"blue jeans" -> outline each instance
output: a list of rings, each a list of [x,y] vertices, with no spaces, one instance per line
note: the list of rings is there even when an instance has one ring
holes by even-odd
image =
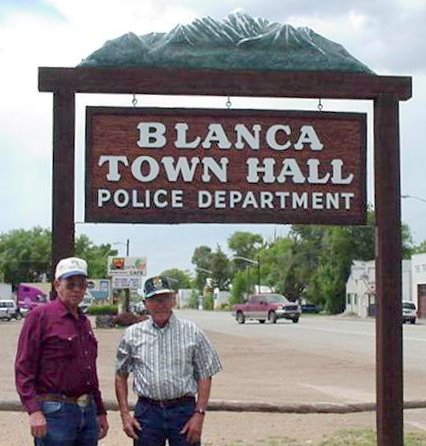
[[[134,415],[140,424],[142,428],[138,439],[134,441],[134,446],[164,446],[167,438],[170,446],[200,446],[200,442],[194,443],[189,443],[186,439],[186,434],[180,434],[181,429],[194,413],[195,407],[195,401],[188,401],[178,406],[165,408],[139,400],[135,407]]]
[[[96,446],[98,443],[98,437],[99,431],[98,427],[96,406],[93,402],[84,408],[72,403],[52,401],[41,401],[41,408],[46,418],[47,424],[47,435],[42,438],[35,438],[35,446]]]

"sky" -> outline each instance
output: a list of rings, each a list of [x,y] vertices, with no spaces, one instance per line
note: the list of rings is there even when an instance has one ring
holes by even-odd
[[[421,131],[426,122],[426,40],[423,33],[426,20],[426,2],[422,0],[329,0],[321,2],[314,0],[203,0],[37,0],[0,0],[0,203],[1,207],[0,232],[4,233],[17,228],[29,229],[35,226],[51,228],[52,108],[52,94],[37,92],[38,66],[73,67],[107,41],[129,32],[141,35],[151,32],[167,32],[179,23],[184,24],[207,15],[219,20],[236,9],[242,9],[250,15],[296,26],[307,26],[328,39],[340,43],[354,56],[380,75],[413,76],[413,98],[400,104],[401,162],[401,192],[409,197],[402,200],[402,219],[410,228],[416,245],[426,239],[426,147]],[[125,242],[129,239],[130,255],[147,257],[148,276],[170,268],[192,270],[191,257],[196,246],[206,245],[215,250],[219,244],[226,252],[227,240],[235,231],[259,232],[266,240],[288,233],[289,226],[284,225],[186,224],[176,225],[84,224],[84,110],[87,105],[106,105],[131,106],[132,97],[128,95],[76,95],[76,235],[87,234],[94,243],[115,243],[120,255],[125,255]],[[138,106],[169,106],[172,100],[175,107],[207,107],[224,108],[227,97],[186,98],[137,95]],[[231,98],[232,108],[294,108],[316,110],[317,101],[307,100]],[[372,126],[372,107],[369,101],[340,101],[322,100],[325,111],[362,111],[368,113],[368,126]],[[368,200],[374,205],[373,172],[373,141],[369,131],[368,144]]]

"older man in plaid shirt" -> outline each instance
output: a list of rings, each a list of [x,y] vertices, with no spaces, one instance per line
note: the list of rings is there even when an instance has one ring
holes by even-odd
[[[145,305],[151,316],[148,320],[133,325],[126,330],[118,348],[116,364],[116,392],[121,414],[123,429],[127,435],[135,440],[135,446],[164,446],[167,438],[171,446],[200,445],[203,424],[211,388],[212,376],[222,369],[218,355],[202,330],[193,323],[176,317],[172,310],[175,303],[175,292],[170,286],[167,278],[159,276],[148,279],[144,286]],[[133,387],[138,396],[134,414],[130,413],[128,402],[128,375],[133,372]]]

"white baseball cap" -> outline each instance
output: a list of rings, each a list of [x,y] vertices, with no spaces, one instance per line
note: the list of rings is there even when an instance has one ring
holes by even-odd
[[[79,275],[87,277],[87,262],[80,258],[74,257],[65,258],[60,260],[56,266],[55,275],[55,280],[65,279],[77,275]]]

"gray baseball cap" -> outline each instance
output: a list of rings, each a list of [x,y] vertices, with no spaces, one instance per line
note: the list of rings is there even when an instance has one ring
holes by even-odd
[[[144,286],[144,298],[147,299],[151,298],[159,294],[174,293],[173,289],[170,285],[168,278],[163,276],[154,276],[156,277],[149,278],[145,281]]]

